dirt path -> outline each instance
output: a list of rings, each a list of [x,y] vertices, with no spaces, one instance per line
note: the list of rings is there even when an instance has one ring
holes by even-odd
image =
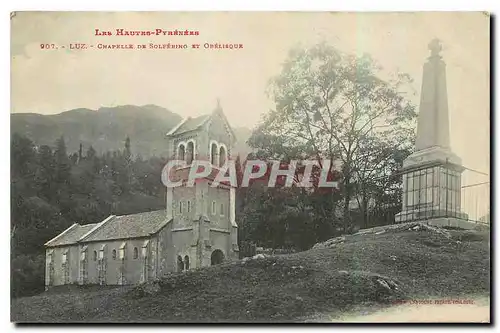
[[[490,300],[488,296],[472,296],[459,298],[463,301],[467,300],[468,304],[436,304],[436,299],[421,299],[409,301],[405,304],[382,308],[375,308],[371,305],[360,306],[348,313],[343,313],[317,314],[304,320],[306,322],[367,323],[407,323],[411,322],[430,323],[490,323]]]
[[[475,298],[462,298],[474,302],[471,304],[434,304],[434,300],[418,300],[404,304],[395,306],[380,310],[364,315],[357,313],[352,313],[338,317],[332,322],[390,322],[394,323],[411,322],[425,322],[429,323],[446,322],[462,322],[489,323],[490,319],[490,302],[489,297],[479,297]],[[425,303],[428,302],[432,304],[415,304],[418,303]]]

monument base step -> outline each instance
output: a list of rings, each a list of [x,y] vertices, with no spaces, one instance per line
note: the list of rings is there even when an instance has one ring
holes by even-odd
[[[487,224],[479,223],[472,221],[457,218],[449,217],[445,217],[443,218],[436,218],[424,220],[416,220],[411,222],[416,222],[432,226],[444,228],[448,227],[451,228],[457,228],[469,230],[489,230],[489,225]],[[409,222],[411,221],[406,221]]]
[[[468,220],[468,215],[462,212],[458,211],[453,212],[440,209],[429,209],[425,210],[417,211],[415,210],[411,211],[407,211],[396,214],[395,218],[395,222],[398,223],[403,222],[407,222],[419,220],[435,219],[446,218],[453,218],[457,219]]]

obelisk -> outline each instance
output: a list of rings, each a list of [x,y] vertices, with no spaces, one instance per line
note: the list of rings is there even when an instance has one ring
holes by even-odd
[[[428,60],[424,65],[423,70],[423,76],[419,109],[416,146],[414,150],[418,151],[435,146],[449,149],[449,126],[446,79],[446,66],[439,53],[442,49],[441,45],[437,39],[435,39],[429,43],[429,47],[431,54]]]
[[[423,67],[423,71],[415,150],[403,163],[403,205],[401,213],[396,215],[396,222],[424,220],[434,225],[463,226],[463,221],[467,219],[467,215],[461,212],[461,174],[464,169],[460,158],[451,151],[450,144],[448,106],[446,80],[446,65],[440,54],[442,48],[439,39],[433,39],[428,46],[431,53]]]

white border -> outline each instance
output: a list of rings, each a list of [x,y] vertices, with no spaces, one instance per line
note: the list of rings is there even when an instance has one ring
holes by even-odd
[[[2,39],[3,45],[10,45],[10,23],[7,18],[10,12],[16,10],[92,10],[96,11],[161,10],[196,10],[200,11],[241,10],[263,11],[267,10],[306,11],[396,11],[447,11],[458,10],[481,11],[486,10],[498,13],[499,2],[483,0],[458,0],[447,2],[430,1],[424,2],[415,0],[401,1],[390,0],[368,1],[356,0],[332,2],[327,0],[317,1],[290,0],[270,1],[263,0],[243,1],[222,0],[215,2],[209,2],[201,0],[193,1],[164,1],[160,2],[151,0],[131,1],[124,0],[112,5],[96,0],[77,1],[68,2],[64,1],[46,0],[42,2],[38,0],[15,1],[12,5],[4,0],[1,5],[6,8],[2,12]],[[9,116],[5,110],[9,110],[10,90],[10,52],[8,47],[3,56],[2,76],[3,82],[3,100],[4,105],[1,124],[2,128],[1,132],[4,137],[0,142],[3,153],[10,152],[10,121]],[[1,284],[3,289],[2,320],[2,331],[10,331],[16,328],[10,323],[10,303],[8,295],[10,294],[10,274],[3,274]],[[10,189],[10,163],[5,161],[1,164],[2,186],[2,201],[3,207],[0,211],[5,215],[4,221],[10,221],[10,193],[5,189]],[[7,257],[4,261],[10,263],[10,239],[1,243],[3,255]],[[74,327],[71,329],[93,332],[96,328]],[[6,229],[3,235],[10,235],[9,222],[2,225]],[[435,331],[448,330],[454,330],[454,327],[436,327]],[[495,207],[500,207],[500,198],[496,195]],[[499,146],[495,145],[495,155],[499,156],[500,152]],[[500,128],[498,114],[495,121],[496,129]],[[385,327],[372,327],[371,329],[385,330]],[[173,332],[179,330],[171,326],[169,330]],[[338,330],[344,328],[336,326],[331,328]],[[260,327],[257,329],[267,331],[267,328]],[[142,328],[134,328],[138,333]],[[498,84],[494,93],[498,93]],[[495,181],[495,190],[499,182]],[[354,326],[348,329],[358,330]],[[48,330],[57,329],[51,326]],[[29,331],[34,328],[24,328]],[[496,264],[498,268],[498,255]],[[430,327],[426,329],[435,330]],[[218,326],[215,330],[220,330]],[[279,327],[274,327],[273,331]]]

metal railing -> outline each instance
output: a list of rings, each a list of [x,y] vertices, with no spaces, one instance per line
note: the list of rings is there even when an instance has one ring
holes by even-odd
[[[415,187],[421,189],[421,195],[417,195],[419,201],[414,197],[410,205],[408,197],[404,203],[403,191],[408,191],[408,185],[403,187],[404,178],[408,179],[409,175],[395,174],[389,175],[379,178],[378,182],[368,194],[364,206],[353,202],[351,214],[359,228],[366,228],[403,222],[397,220],[396,215],[403,213],[408,215],[406,220],[422,220],[436,218],[444,216],[452,216],[459,219],[465,219],[472,222],[490,224],[490,182],[488,174],[466,168],[457,178],[451,178],[451,183],[456,181],[456,185],[451,186],[448,177],[438,174],[437,187],[434,180],[428,179],[436,175],[426,175],[426,178],[419,174],[419,183],[424,179],[433,188],[422,188],[422,183]],[[439,205],[436,209],[428,209],[429,202],[436,203],[435,196],[440,196]],[[450,199],[449,192],[454,192]],[[441,188],[443,184],[447,191]]]
[[[490,182],[489,175],[477,171],[466,169],[462,175],[461,198],[461,207],[463,212],[467,215],[467,220],[479,223],[490,224],[490,190],[491,186]]]

